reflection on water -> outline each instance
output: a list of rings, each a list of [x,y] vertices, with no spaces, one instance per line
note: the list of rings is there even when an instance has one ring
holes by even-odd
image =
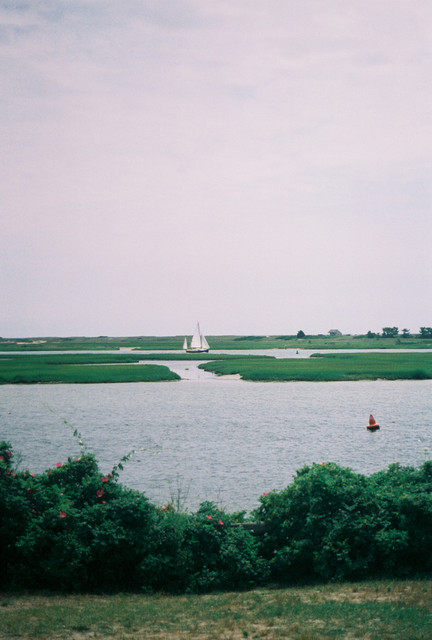
[[[311,383],[257,383],[216,378],[185,363],[185,374],[190,373],[191,379],[168,383],[0,386],[0,439],[8,439],[23,456],[23,466],[39,472],[80,452],[72,429],[78,428],[90,450],[96,453],[103,471],[108,472],[131,448],[146,447],[127,463],[121,479],[125,484],[143,491],[158,505],[168,501],[173,490],[189,487],[188,507],[195,508],[202,500],[213,500],[229,509],[253,509],[261,493],[286,487],[299,467],[314,462],[332,461],[365,473],[371,473],[397,461],[405,465],[417,465],[429,458],[432,447],[432,381],[386,381]],[[380,431],[371,434],[365,428],[371,411],[381,425]]]

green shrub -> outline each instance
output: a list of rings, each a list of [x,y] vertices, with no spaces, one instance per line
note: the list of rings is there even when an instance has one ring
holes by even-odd
[[[116,473],[102,475],[93,454],[84,454],[76,460],[71,459],[40,475],[13,471],[11,466],[12,452],[6,443],[0,447],[0,535],[3,571],[0,578],[2,586],[12,588],[46,589],[69,591],[158,590],[177,591],[208,591],[215,588],[252,586],[263,581],[267,574],[267,561],[260,557],[256,539],[248,532],[230,526],[232,518],[207,502],[196,514],[181,514],[171,510],[158,509],[141,493],[119,485]]]
[[[376,510],[371,496],[368,491],[365,477],[331,463],[301,468],[291,485],[283,491],[261,497],[261,505],[256,514],[258,518],[267,524],[267,532],[263,541],[263,553],[270,559],[273,572],[277,578],[285,580],[297,580],[314,578],[331,579],[349,578],[367,574],[373,564],[373,551],[370,542],[375,520],[373,516]]]
[[[370,480],[372,489],[381,508],[386,515],[386,525],[379,533],[377,537],[377,560],[379,568],[385,572],[390,572],[395,576],[403,577],[417,573],[426,573],[432,571],[432,461],[427,461],[418,470],[413,467],[404,467],[398,464],[391,464],[387,470],[374,474]]]
[[[181,564],[186,571],[184,589],[189,592],[205,592],[216,589],[233,589],[251,587],[264,582],[269,573],[268,562],[260,556],[258,542],[254,536],[239,526],[234,526],[233,519],[229,514],[221,510],[213,502],[203,502],[195,515],[191,517],[185,530],[182,548]]]
[[[38,476],[25,479],[20,473],[15,477],[17,494],[24,483],[28,483],[27,509],[31,514],[26,527],[17,538],[15,544],[17,558],[13,581],[18,586],[71,590],[96,589],[105,590],[137,588],[139,576],[136,567],[143,555],[148,552],[151,533],[156,511],[144,495],[123,487],[112,475],[103,476],[99,471],[94,456],[86,455]]]
[[[426,462],[418,469],[392,464],[385,470],[368,477],[332,463],[315,464],[300,469],[287,489],[262,496],[254,517],[265,525],[265,533],[261,538],[240,526],[245,513],[229,514],[210,502],[203,502],[195,514],[179,513],[170,504],[161,509],[154,506],[143,493],[126,488],[119,483],[116,468],[109,474],[101,474],[94,456],[83,451],[81,456],[38,475],[14,469],[12,448],[9,443],[0,443],[0,585],[2,589],[45,589],[69,591],[132,591],[208,592],[214,590],[248,588],[265,583],[269,578],[281,581],[340,580],[380,576],[404,577],[432,572],[432,462]],[[117,466],[120,470],[127,454]]]
[[[262,542],[262,554],[269,559],[274,577],[281,580],[292,581],[316,579],[335,580],[360,578],[382,574],[404,576],[432,571],[432,462],[424,464],[419,470],[393,465],[386,471],[367,477],[331,463],[317,464],[301,469],[288,489],[261,497],[261,503],[255,514],[268,527]]]

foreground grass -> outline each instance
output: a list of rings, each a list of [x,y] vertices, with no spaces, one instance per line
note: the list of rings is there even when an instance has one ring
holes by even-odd
[[[402,379],[432,379],[432,353],[381,353],[333,354],[321,355],[307,359],[303,358],[279,359],[267,358],[250,360],[243,358],[221,361],[214,361],[201,364],[201,368],[219,375],[226,375],[239,374],[244,380],[259,381],[340,381],[387,379],[391,380]]]
[[[248,638],[304,640],[348,639],[387,640],[396,639],[415,640],[432,638],[432,580],[418,581],[383,581],[278,589],[261,589],[248,592],[195,596],[130,595],[95,596],[85,595],[64,596],[0,595],[0,640],[112,639],[117,640],[237,640]]]

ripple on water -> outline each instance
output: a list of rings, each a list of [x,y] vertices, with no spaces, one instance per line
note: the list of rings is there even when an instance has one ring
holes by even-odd
[[[108,471],[132,448],[146,447],[148,452],[140,452],[128,462],[121,477],[123,483],[143,491],[158,505],[168,501],[173,492],[188,493],[187,505],[194,509],[203,500],[215,500],[229,509],[250,509],[255,507],[261,493],[287,486],[300,466],[314,462],[331,461],[369,474],[397,461],[405,465],[417,465],[429,458],[432,445],[432,381],[390,381],[311,383],[257,383],[219,379],[212,385],[208,376],[187,381],[164,383],[0,386],[0,410],[1,438],[12,442],[14,449],[22,454],[24,466],[38,472],[79,453],[78,443],[71,433],[78,428],[90,450],[96,452],[102,471]],[[365,428],[371,411],[382,425],[379,431],[370,434]]]

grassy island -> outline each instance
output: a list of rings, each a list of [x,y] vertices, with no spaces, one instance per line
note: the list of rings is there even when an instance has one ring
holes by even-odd
[[[426,352],[398,353],[335,353],[315,354],[310,358],[297,357],[282,359],[266,356],[223,354],[187,354],[180,352],[167,354],[160,352],[142,355],[136,352],[126,353],[93,353],[83,352],[76,354],[48,354],[16,353],[0,354],[0,384],[74,383],[138,382],[171,381],[179,380],[180,376],[163,364],[163,360],[185,360],[206,361],[199,365],[202,369],[221,375],[239,374],[243,380],[270,382],[308,381],[321,382],[388,379],[386,380],[423,380],[432,378],[432,353]],[[161,364],[138,364],[143,360],[161,362]]]
[[[87,353],[77,354],[14,354],[0,355],[0,384],[76,383],[150,382],[179,380],[180,376],[164,365],[139,365],[133,363],[138,363],[143,357],[135,354],[106,354],[102,353],[92,354]]]
[[[432,353],[362,353],[358,354],[334,353],[316,354],[310,358],[301,358],[279,359],[273,358],[251,359],[247,357],[239,357],[235,359],[214,361],[203,363],[199,367],[219,375],[227,375],[238,374],[245,380],[258,381],[307,381],[320,382],[386,379],[391,380],[406,379],[419,380],[432,378]]]

